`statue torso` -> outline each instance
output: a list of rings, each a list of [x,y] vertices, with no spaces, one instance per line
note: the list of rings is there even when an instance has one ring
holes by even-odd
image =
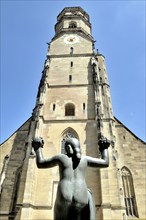
[[[65,201],[78,208],[81,208],[88,204],[87,188],[85,180],[85,176],[87,167],[87,160],[84,158],[81,159],[79,163],[75,169],[73,169],[73,163],[72,158],[69,158],[65,155],[63,155],[63,162],[61,166],[60,167],[60,181],[58,186],[57,199],[59,201]]]

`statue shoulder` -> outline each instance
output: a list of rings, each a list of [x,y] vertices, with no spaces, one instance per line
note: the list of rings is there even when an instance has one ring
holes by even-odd
[[[66,166],[68,164],[69,160],[68,156],[64,154],[60,154],[55,156],[54,156],[60,163],[62,165]]]

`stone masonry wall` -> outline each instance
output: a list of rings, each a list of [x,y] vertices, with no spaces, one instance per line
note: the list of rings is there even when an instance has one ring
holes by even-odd
[[[26,143],[27,143],[28,130],[29,131],[30,120],[29,120],[23,124],[7,141],[2,144],[0,148],[1,152],[1,160],[2,158],[1,165],[1,176],[4,176],[1,188],[1,196],[0,215],[0,219],[4,219],[4,215],[6,217],[13,215],[15,211],[15,202],[16,202],[19,185],[19,180],[20,180],[23,163],[25,156],[27,147]],[[8,161],[6,165],[5,163],[5,159],[3,158],[8,158]]]
[[[129,130],[118,120],[116,119],[115,127],[116,131],[116,143],[117,155],[119,167],[119,173],[121,170],[123,166],[127,167],[130,171],[132,175],[135,194],[137,208],[139,219],[146,219],[146,192],[145,188],[146,184],[146,143],[137,137]],[[123,191],[122,194],[123,196]]]

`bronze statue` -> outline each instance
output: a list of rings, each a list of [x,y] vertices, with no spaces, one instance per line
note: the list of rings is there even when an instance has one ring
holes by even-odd
[[[93,167],[104,168],[109,166],[108,148],[110,145],[110,141],[105,138],[101,138],[98,143],[101,154],[101,158],[95,158],[88,156],[82,156],[81,153],[80,145],[79,141],[75,138],[71,137],[67,137],[65,140],[65,146],[66,154],[60,154],[55,156],[51,158],[45,159],[43,158],[42,149],[44,142],[42,138],[36,138],[32,141],[32,145],[36,153],[36,159],[37,167],[42,169],[49,168],[53,167],[57,165],[59,166],[60,180],[58,186],[57,195],[54,210],[54,220],[91,220],[95,219],[94,201],[92,195],[90,191],[87,187],[85,179],[86,174],[87,166]]]

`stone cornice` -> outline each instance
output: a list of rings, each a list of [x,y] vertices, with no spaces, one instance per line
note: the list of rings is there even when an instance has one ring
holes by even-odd
[[[73,11],[71,12],[75,11],[79,11],[84,15],[85,15],[89,22],[89,15],[80,7],[65,7],[59,14],[57,17],[57,21],[58,21],[64,16],[65,12],[70,12]]]
[[[92,57],[93,55],[93,53],[85,53],[87,54],[83,53],[85,54],[71,54],[73,55],[68,54],[64,54],[54,55],[56,54],[47,55],[48,60],[50,58],[62,58],[75,57]]]
[[[21,204],[18,204],[17,207],[30,208],[43,210],[47,210],[52,209],[52,206],[47,205],[49,206],[45,205],[34,205],[30,203],[25,203]]]
[[[97,207],[101,207],[102,209],[106,209],[119,210],[123,210],[127,209],[123,206],[119,205],[113,205],[110,203],[105,203],[98,205],[94,205]]]
[[[90,29],[91,27],[91,23],[87,20],[81,15],[66,15],[62,17],[55,25],[55,30],[56,32],[56,28],[59,23],[63,21],[61,20],[71,20],[75,18],[75,19],[79,19],[83,21],[84,23],[85,21],[86,26],[87,24]]]
[[[40,117],[44,123],[86,123],[90,121],[95,122],[96,122],[95,119],[96,118],[88,119],[87,118],[85,119],[78,118],[75,116],[63,116],[67,118],[65,119],[61,118],[63,119],[45,119],[43,115],[40,115]]]
[[[65,88],[78,87],[87,87],[91,85],[92,87],[92,84],[74,84],[68,85],[70,84],[62,85],[53,85],[47,84],[48,88],[54,89],[52,88],[56,89],[57,88]]]
[[[71,29],[67,28],[62,28],[59,32],[58,31],[52,39],[52,41],[56,39],[65,33],[70,33],[68,34],[72,33],[76,33],[77,35],[77,33],[81,36],[93,42],[94,42],[94,40],[92,36],[82,28],[80,27],[76,27],[78,28],[69,28]]]

